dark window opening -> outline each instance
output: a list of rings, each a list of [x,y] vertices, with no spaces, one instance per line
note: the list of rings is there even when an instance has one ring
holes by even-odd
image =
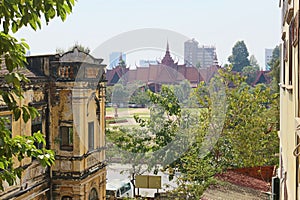
[[[293,33],[292,26],[290,26],[289,33],[288,51],[288,57],[289,55],[288,60],[289,65],[288,78],[288,85],[292,85],[292,74],[293,64],[292,66],[293,62],[293,53],[292,49],[293,49],[292,41],[293,43],[292,39],[293,35],[292,35]]]
[[[60,149],[63,150],[72,151],[73,149],[73,127],[69,127],[64,126],[60,127]]]
[[[289,45],[289,70],[288,74],[289,72],[288,77],[288,85],[292,85],[292,70],[293,64],[292,66],[293,61],[292,58],[293,60],[292,51],[292,47],[293,46]]]
[[[43,132],[42,129],[42,112],[39,112],[39,116],[38,116],[34,119],[31,121],[31,133],[33,136],[33,134],[38,132],[42,133]],[[35,145],[37,149],[42,149],[43,147],[43,143],[39,143],[35,142],[34,145]]]
[[[285,78],[286,72],[286,68],[287,56],[288,58],[287,53],[287,42],[286,39],[283,43],[283,59],[282,66],[283,64],[282,69],[282,82],[284,86],[286,83]]]
[[[38,132],[39,130],[42,134],[42,124],[36,124],[31,126],[32,135],[33,137],[33,134]],[[42,149],[43,147],[43,143],[34,142],[34,146],[35,145],[37,149]],[[36,160],[36,158],[34,157],[32,157],[32,160]]]
[[[94,122],[89,122],[88,125],[88,150],[90,151],[94,150]]]
[[[89,196],[89,200],[98,200],[98,194],[95,188],[93,188],[90,193]]]
[[[72,200],[72,197],[68,196],[64,196],[60,199],[63,200]]]

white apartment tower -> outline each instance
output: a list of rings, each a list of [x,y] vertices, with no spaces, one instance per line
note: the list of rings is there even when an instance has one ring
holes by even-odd
[[[269,62],[271,61],[273,53],[273,49],[265,49],[265,69],[263,69],[267,71],[270,70]]]
[[[203,68],[209,67],[214,65],[217,63],[216,48],[213,46],[203,46],[205,45],[199,46],[199,43],[194,39],[192,39],[187,41],[184,44],[184,56],[185,64],[188,66],[192,66],[196,67],[199,63],[200,65],[200,67]]]

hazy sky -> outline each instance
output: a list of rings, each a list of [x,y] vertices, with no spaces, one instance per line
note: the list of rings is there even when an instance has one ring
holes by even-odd
[[[58,19],[51,21],[48,26],[43,26],[42,29],[35,32],[29,29],[23,29],[15,35],[19,38],[25,38],[30,46],[31,55],[50,53],[54,53],[56,48],[61,48],[66,49],[71,46],[76,42],[89,47],[92,51],[108,40],[119,34],[137,29],[150,28],[167,29],[181,34],[189,38],[195,38],[200,44],[216,46],[219,64],[226,63],[235,42],[239,40],[244,40],[248,48],[250,55],[254,54],[261,66],[264,66],[264,52],[265,48],[274,48],[280,41],[280,12],[278,0],[172,0],[79,0],[75,6],[72,14],[63,23]],[[166,35],[165,41],[161,45],[164,49],[169,35]],[[169,41],[171,51],[173,42]],[[183,54],[183,43],[182,50],[179,54]],[[106,58],[107,54],[100,57]],[[150,58],[145,56],[146,60]],[[141,38],[146,40],[149,38]]]

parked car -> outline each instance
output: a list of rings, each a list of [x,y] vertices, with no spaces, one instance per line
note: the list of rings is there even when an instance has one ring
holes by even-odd
[[[106,189],[106,199],[111,199],[123,197],[133,197],[133,187],[132,183],[128,180],[113,179],[111,180],[107,180]]]

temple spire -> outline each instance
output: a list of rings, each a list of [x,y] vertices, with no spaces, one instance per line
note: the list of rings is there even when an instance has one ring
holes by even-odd
[[[170,53],[169,48],[169,44],[167,39],[167,46],[165,55],[161,62],[161,64],[163,64],[167,66],[173,67],[175,65],[174,61],[171,56]]]
[[[169,44],[167,39],[167,46],[166,51],[169,52]]]

